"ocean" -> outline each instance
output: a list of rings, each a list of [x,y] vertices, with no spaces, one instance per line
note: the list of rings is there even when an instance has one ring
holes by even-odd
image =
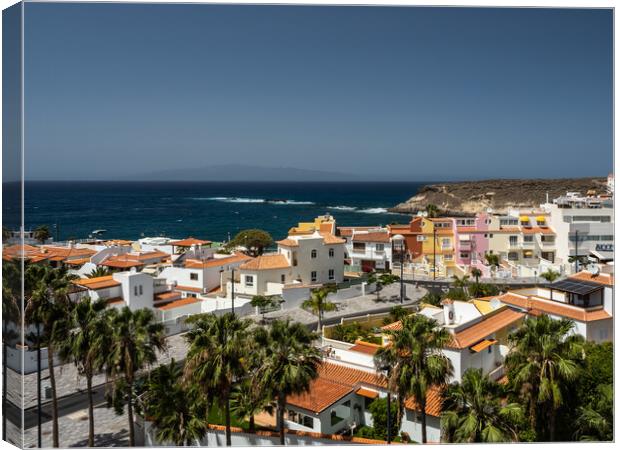
[[[27,182],[25,186],[25,228],[29,229],[44,224],[48,225],[53,234],[61,240],[87,238],[93,230],[106,229],[102,237],[134,240],[146,236],[164,236],[179,238],[190,236],[217,241],[224,240],[243,229],[258,228],[266,230],[276,239],[284,238],[289,228],[301,221],[312,221],[316,216],[327,213],[334,215],[338,226],[372,226],[408,222],[410,217],[402,214],[390,213],[386,209],[412,197],[424,183],[348,182],[295,183],[283,182],[85,182]],[[6,182],[3,186],[3,226],[13,229],[19,227],[19,184]]]

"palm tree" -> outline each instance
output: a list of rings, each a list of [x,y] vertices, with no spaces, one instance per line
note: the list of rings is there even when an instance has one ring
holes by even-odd
[[[583,441],[613,441],[613,385],[607,384],[597,387],[598,398],[590,404],[584,407],[579,407],[577,419],[575,423],[576,428],[575,437]]]
[[[157,352],[166,350],[166,344],[163,324],[156,322],[153,312],[147,308],[134,311],[126,306],[119,310],[109,308],[106,312],[113,335],[111,346],[108,352],[107,367],[109,375],[116,381],[113,394],[117,399],[123,396],[127,405],[129,432],[129,446],[135,446],[134,421],[133,417],[134,403],[134,382],[138,371],[156,362],[157,358]]]
[[[207,416],[207,405],[202,396],[193,394],[191,387],[187,388],[182,381],[182,369],[173,358],[168,365],[162,365],[150,373],[146,383],[146,387],[142,399],[145,416],[152,421],[157,430],[156,437],[161,443],[172,443],[176,446],[191,446],[193,442],[200,444],[200,440],[204,437],[207,431],[207,425],[202,418]]]
[[[540,274],[540,276],[546,280],[551,283],[561,276],[560,272],[555,271],[552,269],[548,269],[547,271]]]
[[[475,283],[478,284],[479,284],[479,280],[482,275],[482,271],[478,268],[475,267],[471,269],[471,277],[472,275],[475,279]]]
[[[246,362],[248,338],[248,331],[251,321],[239,319],[234,313],[229,312],[219,316],[212,314],[203,314],[192,316],[187,321],[192,327],[186,336],[189,346],[184,373],[184,378],[188,383],[193,381],[204,387],[205,391],[211,390],[216,392],[218,403],[225,411],[226,445],[231,447],[231,429],[230,398],[234,386],[246,373]]]
[[[91,301],[90,297],[84,297],[75,304],[68,319],[68,334],[66,340],[58,343],[60,358],[65,361],[72,361],[80,374],[86,378],[89,410],[88,416],[89,422],[88,447],[94,447],[94,407],[92,387],[92,380],[94,375],[103,369],[105,361],[105,355],[112,344],[111,339],[112,333],[109,322],[104,314],[107,303],[103,300]]]
[[[33,235],[36,240],[42,244],[46,241],[52,236],[48,226],[46,225],[41,225],[35,229]]]
[[[287,321],[275,320],[268,329],[262,328],[257,329],[254,336],[256,343],[261,350],[260,356],[262,363],[260,370],[256,372],[260,381],[268,392],[276,398],[277,412],[277,424],[280,435],[280,444],[285,446],[284,412],[288,396],[308,392],[312,380],[318,377],[318,369],[321,359],[319,350],[312,345],[317,335],[311,332],[301,323]]]
[[[425,208],[426,213],[428,218],[435,218],[437,217],[439,213],[439,209],[436,205],[432,204],[428,204]]]
[[[243,420],[247,419],[249,423],[248,431],[253,433],[255,430],[255,415],[263,411],[267,411],[272,414],[273,409],[271,402],[271,398],[269,394],[260,383],[255,382],[255,380],[247,378],[233,388],[231,396],[231,412],[239,419]]]
[[[518,403],[503,405],[501,399],[504,395],[503,386],[489,379],[488,375],[483,375],[481,369],[468,369],[464,374],[460,383],[454,382],[446,388],[443,394],[442,411],[442,421],[448,442],[464,443],[477,442],[512,442],[517,441],[517,431],[513,425],[522,421],[523,411]]]
[[[68,295],[71,285],[71,280],[76,277],[69,274],[66,269],[62,267],[53,269],[45,264],[29,265],[24,277],[25,291],[25,296],[28,300],[25,310],[26,323],[38,326],[36,340],[38,346],[47,345],[48,368],[52,399],[52,447],[59,447],[58,416],[58,406],[54,362],[55,343],[64,342],[68,330],[66,319],[71,310],[71,303]],[[43,336],[39,332],[39,327],[43,327]]]
[[[543,427],[547,429],[549,439],[553,441],[555,437],[556,414],[564,400],[564,393],[577,378],[580,370],[580,362],[583,358],[583,336],[571,333],[575,323],[567,319],[555,320],[546,315],[535,318],[527,318],[519,329],[509,335],[510,351],[505,360],[510,382],[515,389],[520,391],[520,396],[527,406],[531,427],[541,436]],[[544,421],[539,420],[542,414],[548,419]]]
[[[377,300],[379,300],[380,292],[384,285],[385,286],[394,283],[401,278],[390,273],[382,273],[372,272],[367,279],[367,283],[370,285],[375,284],[376,288]]]
[[[465,290],[469,285],[469,277],[468,275],[464,275],[461,277],[456,276],[458,275],[453,275],[452,277],[453,281],[453,285],[455,288],[459,288]]]
[[[427,443],[426,418],[427,390],[433,386],[440,387],[446,384],[452,373],[452,366],[450,361],[441,351],[451,340],[451,336],[447,330],[438,327],[436,321],[421,315],[404,316],[401,320],[402,328],[395,330],[384,330],[390,340],[390,345],[380,348],[375,355],[375,364],[379,371],[389,367],[389,373],[387,380],[389,390],[396,392],[399,398],[400,412],[401,417],[405,398],[412,395],[419,406],[421,417],[422,439],[423,443]]]
[[[98,277],[107,276],[111,274],[112,273],[110,269],[106,267],[101,266],[97,266],[96,268],[92,270],[89,274],[86,275],[87,278],[94,278]]]
[[[3,439],[6,440],[6,423],[7,413],[6,409],[7,395],[7,355],[9,342],[19,337],[19,325],[21,314],[21,264],[18,259],[13,259],[2,263],[2,317],[3,373],[3,395],[2,399],[3,423]]]
[[[484,255],[488,265],[494,267],[499,267],[500,263],[499,256],[496,254],[492,254],[488,253]]]
[[[335,286],[325,286],[313,290],[311,294],[311,298],[302,303],[302,307],[309,310],[318,317],[318,323],[317,332],[322,333],[322,324],[323,316],[325,311],[334,311],[337,307],[335,304],[326,300],[327,296],[331,293],[336,291]]]

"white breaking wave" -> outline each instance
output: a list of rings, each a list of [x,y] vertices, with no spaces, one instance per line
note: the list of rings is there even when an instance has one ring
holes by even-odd
[[[312,205],[315,203],[310,201],[305,201],[285,200],[280,200],[268,201],[266,200],[265,202],[282,205]]]
[[[381,214],[388,213],[387,209],[383,208],[369,208],[365,209],[357,210],[357,212],[371,214]]]
[[[357,207],[351,206],[328,206],[327,209],[338,210],[349,211],[353,211],[357,210]]]
[[[201,200],[216,201],[234,203],[266,203],[278,205],[313,205],[315,202],[307,201],[285,200],[271,200],[259,198],[228,197],[194,197],[193,200]]]

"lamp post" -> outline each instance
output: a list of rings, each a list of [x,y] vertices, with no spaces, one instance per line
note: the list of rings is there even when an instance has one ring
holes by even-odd
[[[404,270],[404,243],[405,239],[402,235],[398,234],[392,237],[392,241],[396,249],[397,247],[400,254],[400,303],[403,304],[404,300],[404,284],[403,280]]]
[[[234,277],[234,273],[235,271],[233,267],[231,270],[231,311],[234,316],[234,301],[235,297],[234,284],[235,282]]]

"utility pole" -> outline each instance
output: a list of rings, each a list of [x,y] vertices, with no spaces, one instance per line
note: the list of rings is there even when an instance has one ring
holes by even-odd
[[[579,234],[578,230],[575,230],[575,263],[575,273],[579,272],[578,271],[578,244]]]
[[[404,284],[403,279],[404,271],[403,273],[404,267],[404,243],[401,242],[400,251],[400,303],[403,304],[404,300]]]
[[[37,424],[38,426],[37,431],[38,447],[42,449],[42,410],[41,387],[41,348],[40,325],[41,324],[37,323]]]
[[[235,268],[231,269],[232,274],[231,278],[231,311],[234,316],[234,303],[235,295],[234,286],[235,282],[234,277],[234,272],[236,271],[233,269]]]

